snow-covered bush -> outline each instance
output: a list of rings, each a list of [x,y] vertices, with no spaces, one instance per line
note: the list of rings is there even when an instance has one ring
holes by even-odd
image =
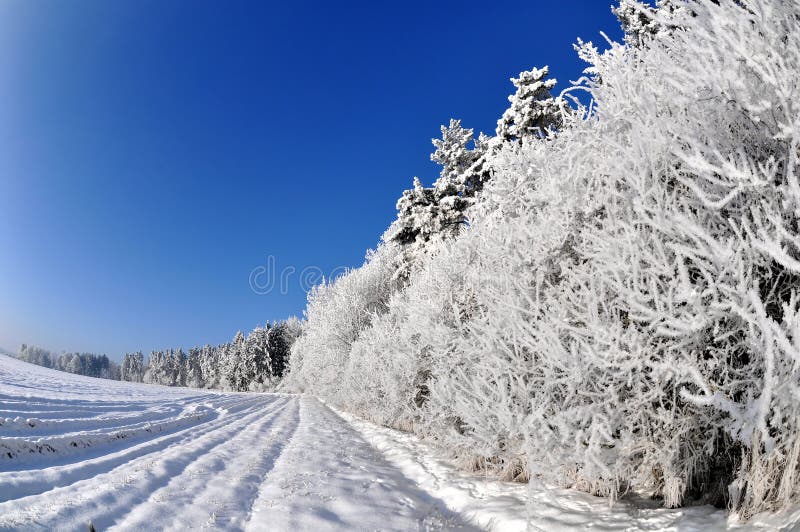
[[[385,312],[391,293],[398,287],[393,278],[398,267],[399,249],[396,245],[387,244],[368,254],[363,266],[315,287],[309,294],[303,333],[292,348],[289,363],[290,371],[284,385],[287,390],[309,390],[328,399],[334,397],[342,383],[342,375],[350,355],[351,346],[368,327],[376,316]]]
[[[539,477],[614,498],[631,489],[650,491],[672,507],[696,500],[729,504],[743,515],[785,506],[800,494],[800,225],[800,4],[793,0],[662,2],[665,12],[646,10],[636,37],[601,54],[590,44],[580,44],[578,53],[591,64],[581,86],[592,94],[592,111],[565,112],[549,134],[500,142],[484,158],[492,173],[469,212],[468,230],[431,248],[402,291],[388,285],[391,263],[369,264],[313,294],[308,308],[309,327],[293,351],[292,378],[309,391],[334,399],[342,406],[383,423],[412,429],[450,449],[462,464],[496,470],[507,478]],[[641,3],[630,0],[619,13],[624,22]]]
[[[420,270],[414,273],[413,282],[405,289],[393,295],[384,314],[377,317],[352,346],[340,393],[340,402],[349,406],[354,412],[384,424],[421,432],[419,409],[427,400],[429,392],[429,381],[434,370],[432,366],[432,354],[434,350],[446,351],[454,339],[454,332],[463,319],[463,309],[469,308],[469,292],[464,285],[465,263],[475,251],[469,246],[453,247],[444,242],[434,257]],[[463,238],[468,239],[469,231]]]
[[[787,503],[798,491],[798,374],[797,310],[800,294],[796,208],[799,108],[792,96],[798,92],[798,6],[790,2],[752,1],[743,6],[697,2],[670,39],[657,39],[641,49],[615,48],[601,56],[585,45],[581,53],[593,62],[596,114],[551,140],[508,149],[495,160],[495,176],[474,216],[472,245],[478,245],[475,297],[478,309],[433,374],[427,413],[450,412],[462,425],[446,443],[451,449],[467,435],[480,455],[489,450],[507,464],[525,439],[531,470],[612,497],[629,487],[651,488],[673,507],[689,496],[726,497],[745,514]]]
[[[665,446],[655,437],[651,455],[663,472],[663,488],[668,505],[681,503],[682,492],[716,481],[717,469],[739,464],[737,470],[722,472],[732,503],[746,514],[787,503],[797,493],[800,447],[798,306],[800,294],[800,241],[797,236],[800,111],[798,98],[800,63],[800,5],[790,0],[755,0],[739,2],[695,2],[669,39],[656,41],[623,67],[608,59],[609,78],[596,91],[600,109],[628,118],[629,133],[620,139],[631,143],[632,155],[609,188],[607,218],[585,237],[586,256],[596,275],[606,280],[605,290],[592,289],[594,299],[602,297],[606,315],[617,314],[616,324],[630,328],[643,360],[663,359],[647,368],[673,398],[659,401],[664,411],[651,416],[655,425],[668,413],[675,419],[662,427]],[[636,91],[626,104],[614,86]],[[616,244],[599,250],[600,237]],[[731,459],[713,459],[730,452]]]

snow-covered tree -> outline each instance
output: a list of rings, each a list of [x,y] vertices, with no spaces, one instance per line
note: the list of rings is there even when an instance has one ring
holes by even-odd
[[[22,344],[19,350],[18,356],[21,360],[44,367],[53,367],[58,356],[58,355],[47,350],[33,345]]]
[[[398,212],[396,220],[383,235],[383,241],[399,245],[403,249],[404,260],[395,276],[400,281],[407,279],[413,266],[420,260],[429,246],[432,239],[439,239],[442,226],[436,190],[431,187],[424,187],[419,179],[415,177],[412,189],[404,191],[396,206]],[[452,224],[448,224],[448,233],[454,229],[460,221],[456,219]]]
[[[171,365],[173,369],[174,378],[171,385],[176,386],[186,386],[187,382],[187,376],[186,372],[187,364],[187,356],[183,349],[179,349],[172,351],[172,358]]]
[[[273,377],[280,380],[286,373],[289,362],[292,347],[303,332],[303,323],[295,317],[291,317],[286,320],[277,323],[269,330],[268,347],[268,351],[270,359],[270,365]]]
[[[134,353],[128,353],[124,355],[120,369],[122,380],[132,382],[143,382],[144,376],[144,358],[142,352],[138,352]]]
[[[476,168],[476,164],[484,153],[483,147],[486,143],[474,138],[474,130],[463,128],[460,120],[451,119],[448,126],[441,126],[442,139],[432,139],[435,150],[431,155],[431,160],[442,167],[439,178],[435,183],[434,187],[440,197],[457,196],[464,198],[472,196],[481,189],[487,177],[481,168]],[[464,208],[460,208],[457,217],[452,217],[459,223],[463,222]]]
[[[242,332],[238,330],[232,342],[223,346],[220,355],[220,370],[221,384],[227,389],[237,391],[242,391],[247,389],[248,384],[246,376],[247,369],[244,365],[245,361],[245,338]]]
[[[448,449],[462,466],[491,470],[507,478],[548,480],[614,498],[631,489],[650,492],[668,507],[700,501],[729,505],[745,517],[766,509],[785,508],[800,496],[800,432],[797,331],[800,323],[800,249],[797,220],[800,203],[800,108],[794,95],[800,93],[800,4],[792,0],[695,1],[690,12],[670,11],[678,31],[659,32],[643,46],[614,45],[602,54],[587,42],[578,53],[589,62],[592,77],[583,87],[593,98],[592,112],[564,113],[545,143],[517,118],[504,123],[503,141],[485,156],[494,173],[468,212],[469,228],[442,242],[404,286],[367,299],[362,282],[375,273],[371,262],[336,283],[321,288],[309,299],[307,333],[293,346],[290,382],[380,422],[411,429]],[[422,189],[410,198],[425,222],[432,203]]]
[[[242,373],[241,378],[245,388],[256,389],[262,389],[266,386],[270,385],[272,380],[272,375],[269,352],[268,351],[268,341],[270,330],[270,325],[268,324],[264,327],[257,327],[249,333],[244,342],[244,350],[242,354],[241,371]]]
[[[222,346],[213,347],[209,345],[205,345],[201,351],[199,364],[200,368],[201,377],[204,387],[209,388],[218,388],[221,384],[220,363]]]
[[[148,357],[143,382],[153,384],[159,384],[159,376],[161,372],[162,356],[161,352],[153,350]]]
[[[688,8],[686,0],[659,0],[655,7],[640,0],[620,0],[619,5],[611,9],[619,20],[625,35],[625,42],[633,46],[643,46],[652,39],[667,36],[677,28],[676,16],[685,13]]]
[[[291,370],[287,377],[285,387],[300,391],[311,389],[323,395],[334,394],[341,384],[342,374],[353,343],[377,315],[385,312],[390,294],[398,287],[393,277],[397,269],[399,254],[397,246],[385,244],[368,254],[364,265],[332,281],[321,284],[309,292],[303,333],[291,348],[290,363]]]
[[[557,83],[556,79],[548,79],[549,67],[545,66],[521,72],[518,78],[510,78],[516,88],[516,92],[508,97],[510,106],[498,121],[496,132],[497,136],[508,142],[519,142],[525,138],[544,138],[560,129],[568,106],[562,98],[552,96],[551,92]]]
[[[419,179],[415,177],[412,189],[405,191],[397,203],[398,218],[383,235],[383,241],[397,244],[402,247],[403,258],[395,278],[402,282],[407,280],[412,270],[433,250],[442,242],[455,237],[468,224],[466,212],[490,175],[485,160],[488,143],[485,136],[475,140],[473,129],[462,128],[460,120],[451,119],[449,126],[441,126],[442,139],[432,139],[435,150],[430,159],[443,167],[438,178],[431,187],[424,187]]]
[[[203,378],[202,363],[201,363],[203,352],[199,347],[193,347],[189,349],[186,359],[184,372],[185,376],[185,385],[194,388],[202,388],[205,386],[205,382]]]

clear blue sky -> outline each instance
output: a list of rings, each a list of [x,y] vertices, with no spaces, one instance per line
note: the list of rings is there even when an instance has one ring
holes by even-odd
[[[315,266],[328,273],[338,266],[357,266],[393,218],[395,201],[416,175],[430,184],[438,172],[429,159],[431,140],[450,117],[461,118],[465,126],[492,132],[513,88],[507,79],[521,70],[546,64],[562,83],[578,77],[583,67],[571,47],[578,36],[601,44],[600,30],[619,39],[619,28],[606,0],[490,2],[405,2],[379,8],[378,3],[198,1],[148,0],[6,0],[0,3],[0,346],[15,349],[23,342],[61,349],[106,353],[116,359],[125,351],[222,342],[263,322],[302,313],[306,296],[297,278],[291,280],[288,293],[254,294],[248,283],[249,272],[274,255],[277,268]]]

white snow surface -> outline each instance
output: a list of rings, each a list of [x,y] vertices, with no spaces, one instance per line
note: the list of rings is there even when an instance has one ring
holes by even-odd
[[[601,531],[640,531],[721,532],[800,531],[800,506],[790,513],[757,515],[746,523],[740,523],[725,511],[707,505],[675,509],[663,509],[658,501],[631,498],[610,504],[608,500],[578,491],[547,486],[535,481],[527,485],[497,481],[461,472],[413,435],[374,425],[349,414],[336,412],[355,427],[369,443],[382,452],[388,461],[428,493],[444,501],[451,510],[458,512],[468,520],[486,529],[501,531],[569,532],[590,530]]]
[[[724,512],[707,507],[672,510],[637,507],[624,501],[609,508],[607,501],[576,492],[495,481],[460,472],[415,436],[384,428],[335,411],[312,397],[298,395],[212,392],[101,380],[45,369],[0,355],[0,530],[86,530],[90,521],[97,530],[160,530],[193,529],[242,530],[555,530],[789,530],[800,518],[800,510],[791,515],[758,517],[744,527],[729,522]]]
[[[248,530],[396,530],[477,529],[395,469],[347,423],[314,398],[297,395],[207,392],[88,378],[41,368],[0,354],[0,530],[86,530],[90,521],[97,530],[174,530],[193,529]]]

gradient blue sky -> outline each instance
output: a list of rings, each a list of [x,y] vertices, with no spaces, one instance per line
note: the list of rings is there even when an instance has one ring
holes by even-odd
[[[431,184],[438,171],[428,158],[440,125],[455,117],[477,130],[492,131],[513,87],[507,79],[524,69],[548,64],[562,86],[585,68],[571,48],[577,37],[602,43],[599,30],[619,39],[619,26],[609,10],[610,0],[487,2],[405,2],[383,7],[379,3],[198,1],[6,0],[0,3],[0,346],[15,349],[24,341],[51,348],[106,353],[116,359],[126,351],[222,342],[265,321],[302,313],[306,295],[295,276],[287,293],[254,294],[247,283],[250,271],[274,255],[277,268],[316,266],[327,273],[339,266],[357,266],[395,216],[395,201],[416,175]]]

